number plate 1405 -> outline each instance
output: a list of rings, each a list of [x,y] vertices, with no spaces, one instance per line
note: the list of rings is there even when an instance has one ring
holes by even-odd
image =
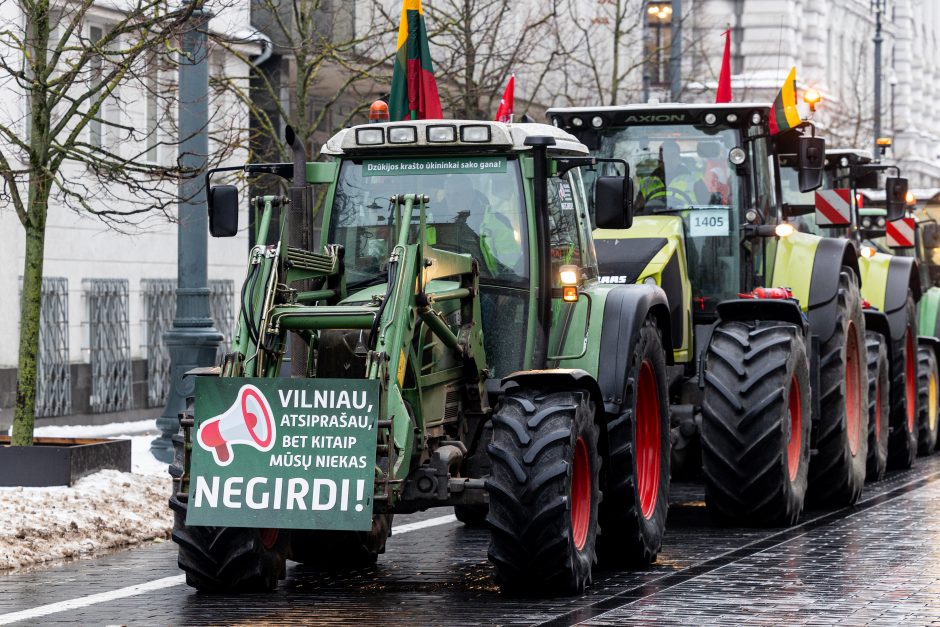
[[[705,210],[696,210],[690,211],[689,220],[689,237],[726,236],[729,234],[729,211],[726,209],[709,209]]]

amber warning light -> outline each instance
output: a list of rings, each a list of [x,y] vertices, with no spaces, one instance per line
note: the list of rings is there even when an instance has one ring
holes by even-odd
[[[377,100],[370,105],[369,116],[369,123],[389,122],[390,117],[387,103],[381,100]]]

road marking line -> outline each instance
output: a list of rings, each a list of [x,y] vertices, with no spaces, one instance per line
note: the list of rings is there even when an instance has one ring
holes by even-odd
[[[110,601],[139,595],[154,591],[177,586],[185,584],[185,575],[180,574],[118,589],[36,607],[28,609],[0,615],[0,625],[5,625],[18,621],[34,619],[52,614],[86,607]],[[447,515],[392,527],[393,534],[401,534],[428,528],[458,522],[455,515]]]
[[[142,594],[149,592],[177,586],[185,583],[185,575],[178,575],[159,579],[136,585],[96,594],[41,606],[25,610],[0,615],[0,625],[7,624],[17,621],[34,619],[51,614],[81,608],[100,603]]]
[[[392,528],[392,535],[411,532],[435,526],[449,524],[457,522],[456,515],[448,515],[396,526]]]

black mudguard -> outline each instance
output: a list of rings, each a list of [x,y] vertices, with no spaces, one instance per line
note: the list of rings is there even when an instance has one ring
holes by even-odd
[[[673,365],[673,347],[668,300],[664,291],[658,287],[646,285],[623,285],[614,288],[608,293],[605,304],[598,363],[598,383],[605,409],[609,415],[619,415],[623,410],[626,376],[638,332],[648,315],[653,315],[660,330],[667,365]]]
[[[849,267],[855,274],[861,287],[861,277],[856,250],[850,240],[830,238],[823,238],[818,244],[812,272],[808,310],[808,319],[812,333],[818,337],[821,343],[826,343],[835,331],[839,281],[842,267]]]
[[[890,261],[888,271],[888,282],[885,297],[884,313],[887,315],[892,339],[896,341],[902,340],[906,331],[906,304],[909,291],[915,303],[920,300],[922,293],[916,258],[894,256]]]
[[[794,324],[805,331],[807,320],[800,307],[796,301],[788,299],[734,299],[720,302],[717,306],[716,311],[721,322],[736,321],[780,320]]]
[[[889,362],[890,364],[892,350],[893,346],[889,320],[887,315],[883,312],[871,309],[865,309],[863,312],[867,332],[868,330],[879,334],[884,337],[885,345],[888,355]]]

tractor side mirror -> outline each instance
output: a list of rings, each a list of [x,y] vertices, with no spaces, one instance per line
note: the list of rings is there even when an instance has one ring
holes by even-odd
[[[633,215],[632,196],[632,181],[629,177],[613,176],[601,176],[596,179],[595,192],[595,215],[596,227],[607,229],[628,229],[632,224]]]
[[[238,196],[237,187],[230,185],[210,186],[207,199],[209,219],[209,232],[214,237],[232,237],[236,235],[238,230]]]
[[[940,248],[940,225],[928,222],[920,225],[923,242],[925,248]]]
[[[888,177],[885,184],[886,196],[887,220],[891,222],[905,216],[906,199],[908,188],[908,179],[899,177]]]
[[[821,186],[825,161],[825,139],[817,137],[800,137],[798,148],[799,161],[798,182],[801,193],[811,192]]]

